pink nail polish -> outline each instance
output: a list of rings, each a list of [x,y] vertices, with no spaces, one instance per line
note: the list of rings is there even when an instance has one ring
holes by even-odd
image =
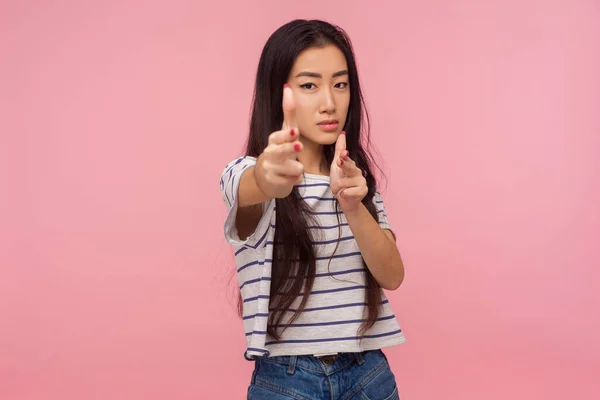
[[[298,143],[297,142],[294,146],[294,150],[298,152],[301,150],[301,145]]]
[[[285,83],[284,86],[284,88],[291,88],[291,86],[287,83]]]
[[[290,132],[290,135],[293,137],[295,137],[295,131],[293,127]]]
[[[346,132],[345,131],[341,131],[340,134],[345,135],[346,135]]]

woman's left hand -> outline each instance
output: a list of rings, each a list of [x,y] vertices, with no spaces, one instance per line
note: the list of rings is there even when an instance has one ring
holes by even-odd
[[[336,144],[334,158],[330,168],[330,186],[333,193],[339,201],[341,207],[344,212],[352,212],[359,206],[363,198],[367,195],[368,191],[367,183],[362,171],[357,167],[355,162],[349,157],[349,153],[346,149],[346,135],[343,131],[338,137]]]

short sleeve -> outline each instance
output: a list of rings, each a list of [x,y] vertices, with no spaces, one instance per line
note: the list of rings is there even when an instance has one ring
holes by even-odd
[[[240,239],[236,226],[236,220],[238,208],[238,190],[243,173],[249,168],[255,165],[257,160],[255,157],[244,156],[236,159],[230,162],[224,169],[221,175],[220,182],[221,194],[228,211],[226,220],[224,224],[224,234],[226,239],[231,245],[238,246],[246,246],[256,248],[264,241],[270,226],[271,217],[274,211],[275,202],[273,198],[263,204],[263,214],[254,232],[244,240]]]
[[[380,193],[376,191],[373,198],[373,202],[377,211],[378,222],[382,229],[386,229],[391,231],[395,239],[396,236],[392,228],[388,218],[387,211],[386,211],[383,199]]]

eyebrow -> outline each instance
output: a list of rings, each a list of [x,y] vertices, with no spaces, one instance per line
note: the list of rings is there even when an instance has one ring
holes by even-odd
[[[301,72],[296,75],[296,78],[304,76],[308,77],[317,78],[322,78],[322,74],[312,72],[304,71],[305,72]],[[348,70],[340,70],[342,71],[335,72],[332,76],[333,78],[341,76],[348,75]]]

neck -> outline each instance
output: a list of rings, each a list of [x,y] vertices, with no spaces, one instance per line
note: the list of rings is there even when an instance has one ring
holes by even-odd
[[[301,141],[304,147],[301,153],[298,157],[298,160],[303,164],[305,173],[320,175],[329,175],[329,167],[327,164],[325,159],[322,145],[306,140],[301,137]]]

